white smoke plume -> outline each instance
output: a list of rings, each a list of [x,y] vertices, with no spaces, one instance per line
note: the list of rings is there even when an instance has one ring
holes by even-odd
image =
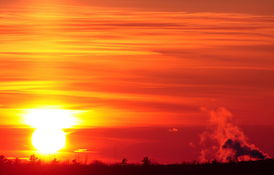
[[[241,129],[234,124],[232,120],[233,116],[227,109],[223,108],[218,108],[215,110],[210,111],[210,127],[208,130],[201,134],[200,138],[200,142],[202,146],[200,157],[200,162],[210,162],[214,161],[221,162],[230,162],[261,160],[271,158],[267,154],[263,152],[257,147],[253,144],[248,143],[248,140]]]

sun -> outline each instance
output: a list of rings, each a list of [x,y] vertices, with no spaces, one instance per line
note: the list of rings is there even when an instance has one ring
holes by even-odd
[[[53,154],[57,152],[66,146],[66,134],[64,131],[56,129],[51,129],[53,130],[48,129],[44,130],[45,129],[38,129],[33,133],[32,138],[32,143],[35,148],[40,152],[38,153],[47,154]]]
[[[77,124],[77,121],[74,115],[75,115],[76,111],[60,109],[49,109],[42,108],[38,109],[30,109],[26,110],[24,117],[25,123],[35,128],[35,130],[32,136],[32,143],[34,147],[39,153],[44,154],[52,154],[56,153],[62,149],[66,147],[66,134],[63,129],[72,127]]]

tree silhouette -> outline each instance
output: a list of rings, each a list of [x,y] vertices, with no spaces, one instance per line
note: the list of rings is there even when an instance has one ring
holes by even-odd
[[[57,159],[58,158],[54,158],[51,162],[51,164],[58,164],[59,163]]]
[[[122,165],[127,165],[128,161],[126,158],[123,158],[121,164]]]
[[[79,164],[76,159],[73,159],[72,162],[73,165],[75,165]]]
[[[17,156],[15,160],[14,159],[14,164],[18,165],[19,163],[20,165],[21,161]]]
[[[31,163],[35,163],[38,162],[39,158],[35,156],[37,155],[33,154],[32,154],[29,159]]]
[[[143,158],[142,162],[144,166],[152,165],[151,164],[151,159],[150,161],[149,156],[148,158],[147,156]]]
[[[0,164],[4,164],[8,162],[8,161],[4,155],[0,155]]]

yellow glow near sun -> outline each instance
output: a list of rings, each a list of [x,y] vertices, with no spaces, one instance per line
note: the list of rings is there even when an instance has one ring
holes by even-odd
[[[31,126],[36,129],[32,136],[32,142],[33,146],[37,149],[39,153],[44,154],[51,154],[56,153],[60,150],[66,146],[66,134],[63,129],[72,127],[78,123],[74,115],[76,112],[71,110],[55,109],[46,109],[42,108],[40,109],[28,109],[24,115],[25,123]]]
[[[76,124],[77,124],[76,117],[75,119],[74,114],[75,112],[70,110],[52,109],[29,109],[27,112],[26,116],[25,114],[25,120],[28,125],[30,125],[35,128],[42,129],[40,128],[49,129],[54,129],[52,128],[58,129],[69,128]]]

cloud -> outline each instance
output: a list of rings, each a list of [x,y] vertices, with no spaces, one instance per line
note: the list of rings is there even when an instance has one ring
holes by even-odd
[[[172,0],[168,1],[160,0],[149,0],[151,1],[141,0],[137,1],[133,0],[118,0],[114,1],[110,0],[100,0],[93,1],[85,0],[81,0],[82,4],[93,6],[99,6],[115,8],[129,8],[136,9],[144,11],[174,11],[197,12],[229,12],[244,13],[267,14],[273,14],[272,6],[274,5],[272,1],[266,0],[254,0],[250,1],[246,0],[228,1],[208,0],[197,0],[193,1],[181,0]]]
[[[91,152],[87,150],[89,149],[81,149],[83,148],[75,150],[73,151],[76,153],[82,153]]]
[[[175,123],[181,124],[190,123],[200,124],[204,122],[203,118],[198,115],[198,106],[219,104],[231,107],[237,111],[241,106],[241,111],[248,111],[246,115],[255,115],[254,110],[251,112],[238,103],[246,103],[251,106],[261,98],[270,103],[272,99],[273,79],[273,53],[271,49],[273,38],[273,17],[243,14],[227,13],[189,13],[174,11],[141,11],[130,9],[95,8],[79,4],[75,7],[71,4],[62,5],[52,2],[40,8],[38,3],[31,5],[27,3],[18,7],[2,9],[0,33],[4,34],[0,38],[1,81],[0,106],[8,108],[20,108],[30,104],[37,103],[36,99],[58,99],[61,104],[75,108],[82,108],[94,110],[98,120],[115,121],[111,116],[124,116],[120,122],[135,124],[146,123],[150,119],[148,123],[158,115],[167,117],[158,118],[159,124],[174,121],[173,114],[178,116]],[[267,113],[260,121],[273,122],[270,115],[274,109],[270,107],[259,107]],[[255,117],[250,117],[249,122],[253,123],[259,120]],[[107,115],[107,111],[111,111],[111,115],[102,118]]]
[[[174,133],[179,131],[179,129],[175,128],[171,128],[167,130],[170,131],[168,132]]]

